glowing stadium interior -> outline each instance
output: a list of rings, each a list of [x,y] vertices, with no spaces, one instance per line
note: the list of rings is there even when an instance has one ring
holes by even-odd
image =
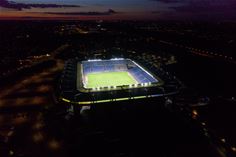
[[[83,89],[86,89],[90,91],[113,90],[118,90],[124,88],[138,88],[143,87],[160,85],[162,82],[162,80],[156,76],[155,76],[146,70],[141,66],[135,62],[129,59],[115,58],[116,59],[104,60],[95,60],[83,61],[79,63],[78,62],[78,66],[77,79],[77,86],[78,90],[82,91],[86,91]]]
[[[172,76],[167,72],[162,69],[155,68],[145,63],[146,62],[141,63],[130,59],[116,58],[114,59],[110,59],[102,60],[98,59],[94,60],[88,60],[84,61],[73,59],[67,61],[64,69],[59,87],[61,92],[60,95],[60,100],[66,103],[84,105],[89,105],[98,103],[113,102],[119,101],[140,99],[151,98],[175,94],[178,93],[179,89],[182,85],[176,78]]]

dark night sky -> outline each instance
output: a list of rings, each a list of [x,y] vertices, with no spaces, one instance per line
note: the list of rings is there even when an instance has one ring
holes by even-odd
[[[177,20],[182,19],[205,20],[217,19],[218,20],[236,20],[236,0],[9,0],[0,0],[0,19],[3,18],[51,18],[94,19],[141,19],[139,20],[148,19],[152,19],[156,20],[161,19],[175,19]]]

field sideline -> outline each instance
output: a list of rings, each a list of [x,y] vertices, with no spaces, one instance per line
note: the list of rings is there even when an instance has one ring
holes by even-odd
[[[117,86],[126,85],[135,84],[138,82],[127,72],[103,72],[99,73],[93,73],[87,74],[86,78],[87,82],[86,87],[89,88],[103,87],[112,86]]]

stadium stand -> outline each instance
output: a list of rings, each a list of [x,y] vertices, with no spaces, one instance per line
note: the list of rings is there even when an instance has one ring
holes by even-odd
[[[155,78],[144,71],[138,66],[133,63],[132,61],[128,60],[108,60],[106,61],[83,61],[83,71],[84,75],[86,75],[90,73],[109,72],[116,71],[127,71],[140,83],[153,83],[158,81]]]

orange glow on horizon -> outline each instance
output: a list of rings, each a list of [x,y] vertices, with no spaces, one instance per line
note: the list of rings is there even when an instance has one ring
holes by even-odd
[[[12,12],[6,12],[2,14],[0,14],[0,20],[153,20],[158,19],[158,16],[156,15],[140,12],[132,13],[124,13],[109,15],[79,15],[75,16],[71,15],[65,15],[47,14],[38,12],[34,13],[28,12],[10,11]]]

